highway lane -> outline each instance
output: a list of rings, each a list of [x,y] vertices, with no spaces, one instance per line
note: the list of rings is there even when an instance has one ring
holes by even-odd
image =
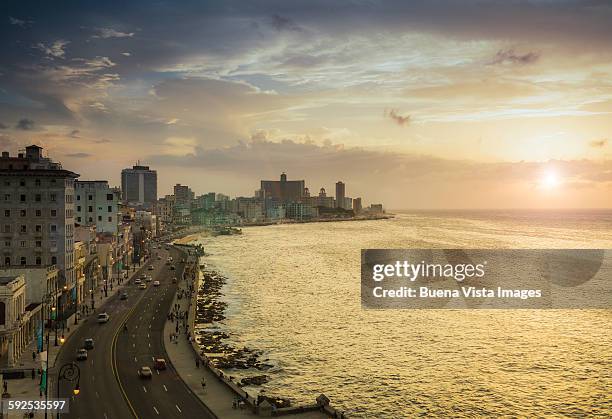
[[[60,352],[55,369],[51,371],[50,380],[55,382],[59,368],[66,363],[75,361],[80,369],[80,392],[78,396],[72,398],[70,405],[70,413],[61,416],[72,418],[90,418],[103,419],[132,417],[132,413],[124,399],[112,370],[112,342],[115,335],[122,327],[124,317],[128,314],[129,310],[136,305],[142,296],[135,287],[131,285],[123,288],[129,295],[128,300],[120,300],[118,293],[108,299],[102,306],[97,308],[96,313],[79,322],[85,322],[67,340]],[[76,361],[76,353],[78,349],[83,347],[85,338],[93,338],[95,343],[95,349],[88,351],[88,359],[84,361]],[[60,397],[71,397],[74,383],[61,381]],[[97,324],[97,314],[106,311],[110,317],[109,322],[105,324]],[[49,397],[56,397],[56,385],[49,385]],[[143,267],[138,273],[145,272]]]
[[[154,287],[150,282],[146,291],[140,290],[144,295],[128,318],[128,332],[120,332],[117,338],[115,352],[118,375],[129,402],[139,418],[163,418],[198,417],[211,418],[215,417],[183,382],[169,363],[166,371],[155,372],[151,380],[142,379],[136,374],[139,368],[146,365],[152,367],[154,358],[164,358],[168,361],[163,342],[164,325],[178,286],[185,286],[180,280],[185,265],[177,263],[184,256],[172,248],[171,253],[175,261],[176,270],[172,272],[165,263],[169,253],[164,250],[157,250],[162,259],[154,262],[155,270],[151,272],[154,280],[160,280],[160,287]],[[171,280],[175,275],[178,280],[176,285]]]

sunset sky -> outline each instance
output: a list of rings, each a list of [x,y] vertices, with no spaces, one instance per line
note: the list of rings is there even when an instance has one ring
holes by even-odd
[[[158,170],[160,196],[170,192],[174,183],[189,184],[197,194],[211,191],[250,196],[263,178],[276,178],[285,170],[290,179],[305,179],[312,193],[324,186],[332,195],[335,181],[344,180],[348,195],[394,208],[612,207],[612,3],[600,1],[352,1],[218,1],[148,1],[134,2],[79,1],[55,2],[4,1],[0,8],[0,149],[13,152],[30,142],[44,146],[50,156],[86,179],[105,179],[119,185],[120,170],[139,161]]]

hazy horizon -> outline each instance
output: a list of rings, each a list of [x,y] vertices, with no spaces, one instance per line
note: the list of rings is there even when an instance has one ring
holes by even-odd
[[[348,196],[403,209],[612,208],[612,43],[612,5],[599,2],[419,2],[365,1],[311,2],[133,2],[78,2],[66,6],[9,1],[0,6],[0,43],[4,52],[0,65],[0,149],[13,152],[33,142],[44,147],[49,156],[87,180],[102,179],[119,186],[121,170],[139,162],[158,170],[158,196],[170,194],[175,183],[188,184],[198,194],[212,191],[233,196],[251,196],[262,179],[276,179],[285,171],[289,179],[304,179],[313,195],[323,186],[333,196],[335,181],[344,180]]]

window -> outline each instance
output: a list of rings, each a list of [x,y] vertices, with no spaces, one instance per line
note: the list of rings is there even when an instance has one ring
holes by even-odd
[[[40,179],[36,179],[35,182],[35,186],[41,186],[41,181]]]
[[[6,201],[10,201],[11,199],[11,195],[9,194],[5,194],[4,196],[4,200]]]
[[[102,221],[102,216],[98,216],[98,221]]]
[[[53,224],[51,224],[50,227],[50,231],[53,233],[57,232],[57,225]]]
[[[92,216],[91,218],[90,216],[88,222],[91,222],[89,223],[93,222]]]
[[[42,247],[42,241],[36,241],[35,245],[39,248]]]
[[[20,182],[20,186],[26,186],[26,183],[24,179],[21,179]]]
[[[23,255],[20,259],[20,264],[23,266],[27,265],[26,264],[26,257],[23,257]]]
[[[108,206],[108,212],[112,212],[112,206]]]
[[[51,193],[50,196],[50,201],[55,202],[57,199],[57,195],[55,193]]]
[[[54,255],[51,259],[51,261],[52,265],[56,265],[57,263],[57,257],[55,256]]]
[[[23,210],[20,210],[20,216],[22,217],[26,217],[27,215],[27,211],[25,209],[21,209]]]
[[[5,258],[5,264],[6,266],[10,266],[11,262],[10,257],[8,256],[6,257]]]
[[[21,194],[20,197],[20,201],[22,202],[26,202],[26,196],[25,194]]]
[[[27,233],[27,225],[21,225],[20,228],[20,232],[23,233]]]
[[[4,227],[4,233],[10,233],[11,231],[11,225],[9,224],[5,224]]]
[[[42,260],[41,257],[36,257],[36,265],[40,265],[42,264]]]
[[[11,247],[11,241],[8,240],[4,242],[5,246],[6,247]]]
[[[38,209],[37,209],[35,213],[36,215],[36,217],[40,217],[42,215],[42,211]]]
[[[27,242],[25,241],[20,241],[20,247],[22,248],[26,248],[27,246]]]
[[[80,195],[77,195],[77,199],[76,197],[77,201],[80,201]]]
[[[77,217],[77,221],[80,222],[81,222],[81,217]]]
[[[88,195],[88,200],[93,200],[93,195]]]
[[[108,222],[112,222],[112,217],[109,216],[108,218]]]
[[[35,197],[35,201],[37,202],[41,202],[41,198],[42,198],[41,194],[36,194]]]
[[[5,210],[5,215],[4,213],[5,217],[10,217],[10,210]]]
[[[80,212],[81,210],[81,206],[77,206],[77,211]]]
[[[107,194],[107,201],[112,201],[114,197],[114,195],[112,194]]]
[[[52,217],[56,217],[57,215],[57,210],[53,209],[51,211],[51,215]]]

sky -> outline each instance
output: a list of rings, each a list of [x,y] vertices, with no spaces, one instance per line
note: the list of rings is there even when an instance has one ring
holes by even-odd
[[[347,196],[362,197],[364,203],[382,203],[388,208],[612,208],[612,3],[600,1],[377,1],[373,0],[329,1],[87,1],[37,2],[2,1],[0,17],[0,149],[14,152],[32,142],[43,146],[50,157],[87,179],[108,179],[112,185],[120,184],[120,170],[140,162],[157,170],[159,195],[170,194],[174,183],[188,184],[198,194],[212,191],[251,197],[262,179],[276,179],[284,170],[290,179],[304,179],[313,194],[323,187],[333,195],[335,181],[345,181]]]

